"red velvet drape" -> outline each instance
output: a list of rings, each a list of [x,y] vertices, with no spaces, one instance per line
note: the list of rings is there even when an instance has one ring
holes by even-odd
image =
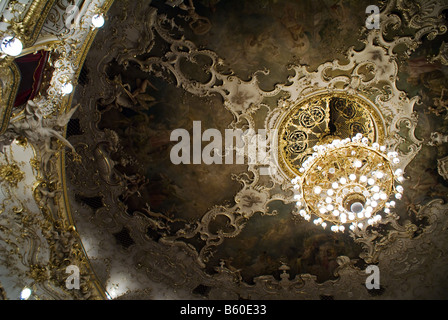
[[[21,105],[34,98],[37,93],[41,83],[43,70],[48,57],[48,52],[41,50],[34,54],[29,54],[25,56],[15,59],[15,62],[18,66],[22,74],[22,82],[24,77],[24,73],[33,72],[32,81],[26,83],[22,83],[17,94],[16,99],[14,105],[16,107]]]

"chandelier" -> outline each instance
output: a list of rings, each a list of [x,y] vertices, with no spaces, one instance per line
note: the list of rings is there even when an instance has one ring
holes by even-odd
[[[400,184],[403,180],[403,170],[397,167],[400,161],[397,152],[386,152],[386,147],[375,143],[370,144],[369,139],[358,132],[353,138],[339,139],[335,138],[331,143],[313,146],[314,153],[305,160],[299,170],[299,174],[291,181],[296,192],[295,197],[298,214],[308,221],[314,216],[314,224],[321,226],[325,229],[328,225],[333,232],[344,232],[346,224],[350,224],[349,228],[353,230],[376,224],[382,219],[381,212],[388,214],[395,205],[395,200],[402,198],[403,188]]]

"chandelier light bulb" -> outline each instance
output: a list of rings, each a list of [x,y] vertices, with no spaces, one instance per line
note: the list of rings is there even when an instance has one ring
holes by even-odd
[[[355,213],[359,213],[363,211],[364,209],[364,207],[362,203],[360,202],[355,202],[351,205],[350,210],[351,208],[351,212]]]

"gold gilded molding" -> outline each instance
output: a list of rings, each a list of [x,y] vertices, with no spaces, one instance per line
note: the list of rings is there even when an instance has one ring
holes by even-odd
[[[299,170],[303,162],[309,156],[313,154],[313,146],[326,143],[330,139],[341,139],[350,137],[357,133],[361,133],[373,142],[383,143],[384,137],[384,131],[383,122],[377,110],[366,98],[340,91],[324,92],[312,94],[291,105],[283,114],[279,121],[277,142],[279,165],[283,172],[291,178],[301,174]]]
[[[0,134],[3,134],[8,126],[12,110],[18,90],[19,85],[21,80],[20,72],[15,62],[8,57],[6,57],[3,63],[0,63],[0,100],[1,104],[0,111]]]
[[[22,21],[18,22],[12,21],[10,29],[22,42],[25,48],[32,45],[36,40],[45,21],[49,12],[54,4],[55,0],[34,0],[27,11]]]
[[[19,166],[15,164],[7,164],[5,165],[0,165],[0,181],[5,181],[10,185],[17,188],[17,184],[24,179],[24,172],[20,170]]]
[[[56,0],[34,0],[31,4],[22,20],[23,21],[9,21],[10,25],[7,31],[0,33],[1,38],[9,34],[12,34],[21,40],[24,48],[23,52],[20,56],[30,53],[28,49],[37,39],[49,12],[55,1]],[[0,134],[4,133],[9,123],[13,106],[21,79],[19,70],[12,57],[5,57],[0,64],[0,75],[1,83],[0,101],[2,105],[0,112]]]

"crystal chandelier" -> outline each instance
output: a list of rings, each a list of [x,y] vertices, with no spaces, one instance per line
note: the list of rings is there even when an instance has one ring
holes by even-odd
[[[329,226],[333,232],[343,232],[346,224],[350,224],[350,230],[361,229],[365,226],[377,224],[382,217],[379,212],[390,213],[390,208],[395,207],[395,199],[402,199],[403,188],[400,184],[403,180],[403,170],[395,167],[400,163],[397,152],[386,152],[386,147],[376,143],[370,144],[369,139],[358,133],[353,138],[335,139],[329,144],[313,146],[314,153],[304,161],[299,171],[300,175],[291,180],[297,193],[294,196],[298,210],[298,214],[308,221],[315,216],[314,223],[325,228]]]

